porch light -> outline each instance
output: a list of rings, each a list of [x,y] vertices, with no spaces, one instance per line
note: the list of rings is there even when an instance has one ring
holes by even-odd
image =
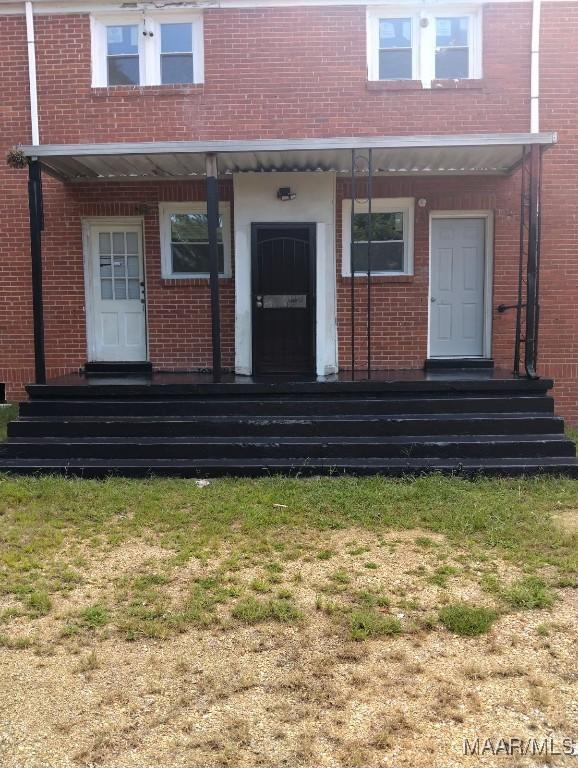
[[[281,201],[288,201],[296,199],[296,193],[292,191],[290,187],[280,187],[277,192],[277,198]]]

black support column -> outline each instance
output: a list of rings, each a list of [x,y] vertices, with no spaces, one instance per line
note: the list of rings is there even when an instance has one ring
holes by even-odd
[[[46,384],[46,374],[44,332],[43,291],[42,282],[42,251],[41,234],[43,227],[43,208],[41,170],[39,160],[31,159],[29,163],[29,176],[28,187],[31,255],[32,294],[35,370],[35,384]]]
[[[541,172],[541,148],[537,145],[532,145],[530,158],[531,168],[529,196],[528,245],[526,312],[525,345],[525,368],[527,375],[531,378],[536,378],[539,317],[539,278],[540,256],[540,212]]]
[[[216,154],[206,154],[206,188],[210,270],[211,311],[212,335],[213,381],[217,383],[221,380],[221,351],[220,328],[219,269],[218,230],[219,226],[218,193],[218,179],[217,158]]]

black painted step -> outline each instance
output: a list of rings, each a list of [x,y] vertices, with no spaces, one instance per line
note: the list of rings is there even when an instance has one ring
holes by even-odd
[[[204,415],[299,415],[358,414],[399,414],[484,413],[554,413],[554,398],[547,396],[498,396],[480,397],[441,397],[431,398],[421,397],[389,398],[383,399],[376,396],[360,397],[332,397],[319,399],[302,396],[277,398],[265,401],[262,397],[226,398],[198,398],[163,400],[41,400],[25,401],[20,404],[20,416],[38,418],[81,417],[104,418],[112,416],[170,417]]]
[[[85,373],[92,375],[115,375],[152,374],[152,362],[143,361],[141,362],[87,362],[84,367]]]
[[[423,367],[427,371],[433,371],[440,370],[444,371],[469,370],[487,370],[495,368],[493,359],[483,358],[427,358]]]
[[[408,435],[484,435],[563,434],[563,419],[549,415],[537,414],[468,414],[421,415],[378,415],[282,417],[248,417],[218,416],[179,418],[148,417],[144,418],[109,417],[101,420],[64,418],[53,420],[20,419],[7,425],[9,437],[144,437],[215,436],[238,437],[263,436],[349,436],[356,437]]]
[[[193,477],[287,475],[309,476],[324,475],[338,476],[343,474],[363,476],[378,475],[393,477],[437,473],[470,477],[479,475],[492,476],[514,476],[544,474],[578,477],[578,463],[570,458],[465,460],[433,459],[403,459],[393,460],[340,458],[342,459],[292,460],[281,459],[211,460],[186,461],[170,460],[88,460],[78,459],[74,460],[22,459],[0,460],[0,470],[19,474],[54,473],[99,478],[114,475],[134,477],[162,476]]]
[[[266,397],[303,394],[318,396],[336,395],[345,396],[350,392],[358,395],[377,394],[384,398],[409,394],[463,396],[492,394],[513,395],[545,394],[554,385],[551,379],[484,378],[479,371],[458,371],[454,377],[445,372],[438,374],[433,373],[422,379],[409,380],[405,379],[348,381],[309,381],[237,382],[216,384],[208,383],[176,383],[172,380],[155,384],[155,378],[150,379],[144,376],[134,381],[114,378],[107,380],[98,377],[66,383],[55,383],[43,385],[28,385],[26,389],[31,399],[96,399],[159,398],[164,400],[173,398],[210,397],[248,395]]]
[[[79,438],[75,439],[47,438],[35,440],[18,438],[0,446],[0,456],[29,458],[120,459],[138,458],[143,459],[233,459],[260,458],[264,460],[286,458],[318,459],[341,458],[444,458],[472,459],[476,458],[569,457],[576,455],[574,443],[561,435],[483,436],[452,436],[440,438],[433,436],[373,438],[299,438],[281,437],[236,439],[216,438],[141,438],[137,440],[122,438]]]

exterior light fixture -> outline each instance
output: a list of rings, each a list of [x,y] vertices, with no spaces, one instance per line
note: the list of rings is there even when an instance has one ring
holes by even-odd
[[[292,191],[290,187],[280,187],[277,191],[277,198],[281,201],[288,201],[296,199],[296,193]]]

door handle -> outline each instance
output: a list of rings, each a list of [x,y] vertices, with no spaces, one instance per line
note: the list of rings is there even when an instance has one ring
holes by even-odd
[[[257,295],[256,298],[256,307],[259,308],[263,308],[263,299],[262,295]]]
[[[432,303],[436,302],[436,298],[432,296],[430,300]]]

